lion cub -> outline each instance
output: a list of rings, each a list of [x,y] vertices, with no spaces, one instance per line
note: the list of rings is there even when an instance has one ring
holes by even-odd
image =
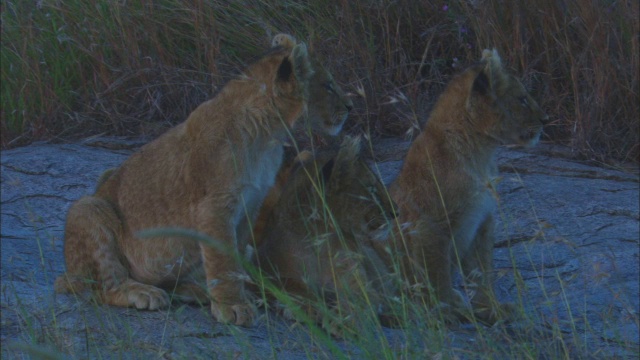
[[[503,307],[498,304],[492,289],[492,251],[494,240],[494,211],[497,205],[494,186],[498,168],[492,156],[499,145],[534,146],[537,142],[547,117],[517,79],[506,72],[496,51],[484,50],[481,61],[453,79],[440,97],[423,131],[411,146],[399,175],[391,188],[391,193],[399,208],[400,222],[410,227],[402,239],[395,239],[398,250],[407,254],[405,270],[411,283],[430,284],[432,291],[424,294],[428,299],[446,303],[456,309],[462,306],[461,299],[452,286],[452,274],[459,264],[464,277],[477,277],[477,293],[470,299],[475,313],[481,320],[492,323],[504,315],[509,305]]]
[[[380,250],[387,240],[395,214],[392,202],[384,186],[360,156],[361,149],[360,138],[345,137],[337,154],[328,156],[321,154],[310,160],[303,159],[293,171],[268,219],[269,226],[265,228],[261,245],[257,252],[257,262],[266,275],[284,290],[299,297],[303,301],[323,299],[342,314],[352,315],[352,304],[363,305],[364,299],[377,305],[383,302],[383,294],[391,292],[392,285],[385,264],[385,254]],[[309,306],[304,306],[312,317],[321,322],[321,316]]]
[[[306,46],[297,43],[290,36],[282,36],[285,45],[273,48],[262,58],[247,68],[240,78],[230,81],[217,96],[196,108],[184,122],[142,148],[111,173],[106,176],[94,195],[81,198],[69,209],[65,230],[65,256],[67,273],[56,280],[55,291],[80,291],[89,286],[95,290],[100,300],[107,304],[153,310],[169,305],[169,296],[165,290],[174,290],[177,295],[203,297],[201,287],[205,282],[211,301],[211,311],[216,320],[246,326],[252,324],[255,310],[244,287],[245,276],[238,257],[231,254],[245,248],[251,223],[281,164],[284,140],[307,106],[309,82],[313,72]],[[159,227],[177,227],[194,229],[210,237],[226,250],[182,238],[164,237],[145,240],[135,237],[139,230]]]

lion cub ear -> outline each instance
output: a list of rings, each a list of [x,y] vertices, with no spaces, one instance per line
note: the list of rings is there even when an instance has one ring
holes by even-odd
[[[313,73],[306,45],[302,43],[294,46],[290,55],[284,58],[283,59],[277,71],[277,80],[287,82],[292,80],[292,74],[300,82],[304,83],[308,81]]]
[[[472,87],[473,91],[483,95],[490,95],[495,96],[499,91],[501,86],[506,83],[506,76],[501,59],[496,49],[488,50],[488,49],[483,50],[481,61],[485,63],[484,67],[481,72],[477,75]]]
[[[280,46],[289,49],[293,49],[293,48],[297,43],[296,39],[291,35],[283,33],[276,34],[273,38],[271,43],[272,47],[276,47]]]

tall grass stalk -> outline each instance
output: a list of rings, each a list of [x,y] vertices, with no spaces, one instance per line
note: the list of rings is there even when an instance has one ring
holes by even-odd
[[[577,156],[598,160],[639,160],[640,105],[640,9],[637,1],[564,0],[560,1],[518,2],[460,0],[442,3],[403,1],[390,2],[354,1],[235,1],[223,0],[128,2],[102,0],[98,2],[45,0],[34,3],[10,0],[2,3],[1,92],[2,147],[10,147],[41,139],[70,138],[92,134],[156,135],[184,119],[197,105],[214,94],[226,79],[265,50],[275,32],[288,32],[307,42],[311,48],[334,72],[336,78],[367,96],[356,101],[356,110],[346,129],[353,133],[369,130],[372,135],[413,136],[449,77],[465,65],[477,60],[482,49],[496,47],[523,78],[554,121],[545,131],[549,138],[570,145]]]

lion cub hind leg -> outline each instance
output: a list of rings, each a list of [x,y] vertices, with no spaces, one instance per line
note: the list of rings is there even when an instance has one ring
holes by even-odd
[[[117,237],[122,235],[122,224],[114,205],[106,200],[93,196],[86,196],[74,203],[67,214],[67,222],[65,228],[65,246],[64,250],[67,273],[59,276],[54,285],[56,291],[60,293],[67,292],[78,293],[87,289],[92,288],[101,302],[111,305],[153,310],[165,307],[169,304],[169,298],[166,292],[154,286],[140,283],[129,278],[129,272],[123,263],[125,259],[118,248]]]

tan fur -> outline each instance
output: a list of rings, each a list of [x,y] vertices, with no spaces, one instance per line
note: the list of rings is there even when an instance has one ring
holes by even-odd
[[[360,296],[360,305],[364,304],[363,298],[372,303],[381,304],[384,292],[389,294],[391,285],[379,247],[387,238],[394,216],[392,203],[383,185],[360,157],[360,140],[346,137],[337,155],[330,156],[322,155],[304,163],[295,169],[271,214],[257,258],[261,269],[285,290],[304,299],[315,300],[323,298],[336,306],[337,311],[346,316],[353,312],[351,296]],[[319,315],[310,308],[306,308],[314,318],[320,320]]]
[[[261,245],[265,230],[269,224],[269,216],[279,200],[283,190],[288,181],[291,174],[297,167],[309,161],[313,160],[313,154],[307,150],[302,151],[296,156],[294,150],[290,148],[288,152],[285,148],[285,154],[283,163],[276,177],[274,184],[269,191],[261,206],[253,228],[252,247],[256,248]]]
[[[315,72],[309,87],[309,97],[314,103],[309,106],[306,123],[314,130],[326,134],[333,136],[337,135],[341,131],[349,113],[353,107],[353,103],[351,99],[335,81],[331,73],[320,63],[316,60],[312,58],[312,65]]]
[[[481,61],[453,79],[439,99],[423,131],[411,146],[400,174],[390,190],[399,208],[400,222],[409,225],[403,241],[398,240],[396,244],[398,250],[407,254],[407,276],[413,284],[431,284],[435,293],[424,292],[428,296],[457,308],[462,306],[459,296],[452,288],[452,275],[459,263],[464,277],[476,277],[478,288],[471,301],[477,316],[491,323],[505,313],[504,308],[497,304],[492,288],[492,250],[494,239],[494,211],[497,205],[494,187],[498,169],[493,158],[496,148],[501,145],[532,146],[538,141],[546,116],[517,79],[506,72],[496,51],[484,50]]]
[[[312,64],[314,71],[309,87],[309,103],[304,125],[310,126],[312,130],[328,135],[335,136],[340,132],[353,106],[353,102],[334,79],[330,72],[313,57]],[[278,174],[274,185],[265,198],[254,226],[254,236],[255,246],[259,246],[272,209],[278,201],[281,193],[293,168],[312,159],[313,155],[309,150],[304,150],[297,154],[297,147],[291,147],[285,153],[283,164]],[[290,40],[277,35],[272,42],[273,46],[281,46]],[[305,130],[300,132],[306,134]],[[295,141],[300,140],[296,137]]]
[[[118,169],[116,168],[109,168],[102,173],[97,182],[96,187],[96,192],[102,185],[102,184],[106,182],[106,180],[110,178],[113,173]]]
[[[56,280],[55,288],[57,292],[76,291],[91,287],[104,303],[152,310],[167,306],[170,298],[165,290],[175,290],[175,294],[205,299],[210,296],[212,314],[218,321],[250,326],[254,316],[254,309],[244,288],[245,275],[236,254],[247,245],[249,224],[254,220],[261,202],[273,182],[282,160],[282,145],[291,128],[304,111],[307,104],[308,86],[313,71],[304,44],[297,45],[292,38],[288,45],[276,47],[247,69],[239,79],[230,81],[215,98],[204,103],[192,112],[186,121],[140,149],[114,171],[106,173],[95,195],[82,198],[69,209],[65,231],[65,258],[68,272]],[[182,238],[167,237],[148,239],[137,238],[135,234],[141,230],[159,227],[177,227],[194,229],[210,237],[226,250]]]
[[[351,99],[335,81],[330,71],[323,66],[316,58],[312,58],[312,65],[314,73],[309,85],[309,96],[310,102],[305,122],[315,130],[328,135],[335,136],[340,132],[349,114],[353,107],[353,103]],[[281,46],[290,47],[295,40],[285,34],[277,34],[272,41],[272,46]]]

